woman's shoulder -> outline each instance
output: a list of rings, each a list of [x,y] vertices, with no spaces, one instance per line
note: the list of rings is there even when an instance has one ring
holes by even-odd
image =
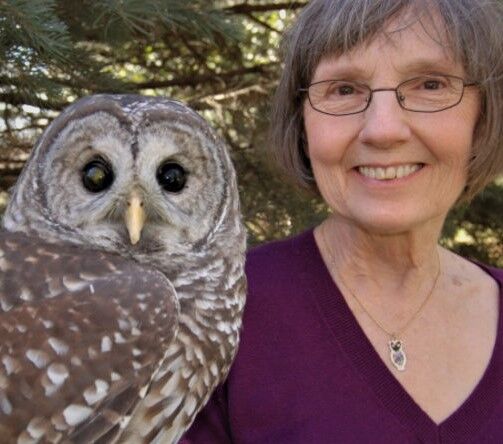
[[[479,261],[462,257],[448,250],[444,250],[443,270],[450,293],[463,296],[466,305],[470,301],[477,306],[481,304],[485,304],[493,311],[498,311],[498,307],[503,299],[503,269],[498,268],[484,264]]]

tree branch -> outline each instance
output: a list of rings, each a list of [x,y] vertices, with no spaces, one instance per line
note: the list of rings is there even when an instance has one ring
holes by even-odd
[[[258,74],[267,72],[267,68],[278,65],[276,62],[271,62],[249,67],[242,68],[216,74],[207,74],[182,76],[169,80],[156,80],[129,84],[130,87],[136,89],[164,88],[174,86],[195,86],[199,84],[214,81],[217,79],[222,80],[231,79],[238,76],[249,74],[258,73]]]
[[[70,104],[68,103],[70,102],[56,101],[38,99],[37,97],[26,97],[28,96],[12,93],[0,93],[0,102],[6,103],[14,106],[25,105],[29,105],[37,107],[44,109],[49,109],[59,111],[63,109]]]
[[[265,22],[256,17],[251,13],[246,13],[245,15],[251,20],[265,28],[269,30],[278,34],[281,34],[281,31],[277,29]]]

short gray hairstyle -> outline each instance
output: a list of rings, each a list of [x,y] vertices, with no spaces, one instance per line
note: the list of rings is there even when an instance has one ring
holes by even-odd
[[[468,171],[467,183],[460,200],[469,200],[503,171],[503,1],[493,0],[312,0],[301,12],[295,23],[285,35],[283,42],[284,67],[275,96],[271,124],[270,151],[280,170],[296,184],[304,188],[318,191],[305,150],[306,144],[303,123],[303,103],[305,96],[298,91],[308,86],[321,59],[330,55],[341,55],[383,33],[389,21],[406,12],[424,24],[426,19],[435,25],[434,17],[440,16],[445,28],[437,31],[447,36],[450,52],[462,63],[468,80],[478,83],[481,95],[481,113],[475,129],[473,152]]]

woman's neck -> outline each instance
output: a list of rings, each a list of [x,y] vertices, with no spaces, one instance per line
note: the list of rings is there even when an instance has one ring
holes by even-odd
[[[405,233],[393,234],[380,234],[370,233],[362,228],[348,223],[334,214],[315,230],[315,237],[329,268],[339,282],[355,293],[391,301],[399,297],[411,300],[421,299],[431,286],[440,268],[439,248],[437,242],[441,226],[433,225]]]

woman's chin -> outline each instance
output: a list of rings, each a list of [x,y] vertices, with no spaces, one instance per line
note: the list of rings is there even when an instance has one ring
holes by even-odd
[[[428,217],[424,217],[424,215],[397,210],[387,211],[382,207],[378,211],[364,211],[343,217],[346,221],[360,228],[368,234],[379,235],[398,235],[406,233],[418,232],[426,230],[431,230],[435,233],[441,229],[444,220],[444,216]]]

